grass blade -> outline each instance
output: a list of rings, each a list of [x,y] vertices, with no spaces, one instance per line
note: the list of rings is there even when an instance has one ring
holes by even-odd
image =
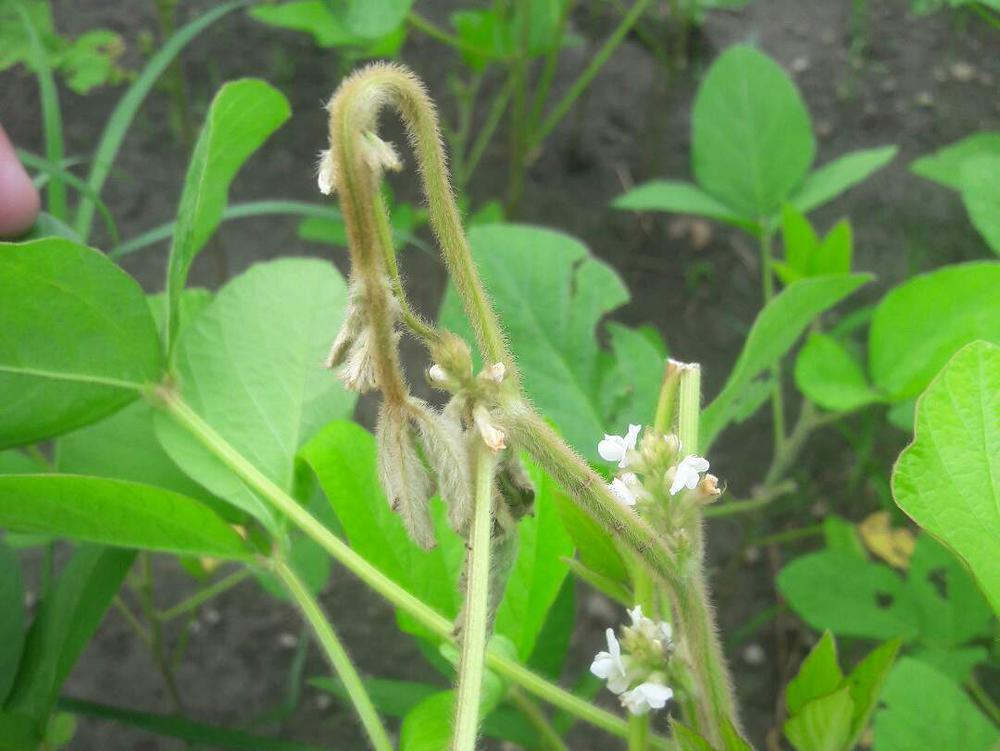
[[[338,221],[342,219],[340,212],[334,208],[306,202],[287,200],[263,200],[229,205],[225,210],[222,217],[223,221],[257,216],[276,215],[293,215],[319,218]],[[109,257],[117,259],[172,237],[176,222],[169,222],[153,228],[113,248],[109,253]]]
[[[126,134],[141,104],[160,76],[189,42],[207,27],[234,9],[247,4],[246,0],[235,0],[218,6],[187,24],[166,41],[123,95],[108,121],[95,151],[87,184],[99,195]],[[74,225],[80,237],[85,241],[89,237],[95,206],[91,200],[85,200],[80,203]],[[50,161],[57,163],[61,160],[49,154]]]
[[[81,195],[93,201],[101,215],[112,241],[116,245],[120,242],[120,238],[115,221],[107,206],[100,197],[88,184],[59,165],[44,158],[21,149],[16,149],[16,152],[23,163],[27,166],[40,171],[50,177],[52,181],[59,180],[79,191]]]
[[[64,158],[64,145],[61,112],[57,87],[38,33],[26,8],[19,7],[22,22],[32,50],[32,64],[37,78],[41,103],[46,156],[52,164],[59,164]],[[59,220],[66,220],[68,212],[65,187],[61,179],[56,178],[51,181],[48,187],[48,211]]]
[[[172,716],[134,710],[102,704],[72,697],[61,697],[58,703],[59,709],[78,715],[114,721],[144,730],[152,734],[236,751],[329,751],[321,747],[313,745],[264,737],[236,730],[231,730]]]

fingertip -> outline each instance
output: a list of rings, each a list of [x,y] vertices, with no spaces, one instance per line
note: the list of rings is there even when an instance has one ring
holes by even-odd
[[[27,231],[34,223],[40,210],[41,203],[39,194],[32,181],[20,161],[5,131],[0,126],[0,237],[15,237]]]

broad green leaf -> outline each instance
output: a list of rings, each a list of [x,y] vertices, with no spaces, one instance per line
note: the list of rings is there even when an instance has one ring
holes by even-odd
[[[201,500],[206,500],[210,497],[203,488],[184,474],[163,449],[156,436],[154,428],[155,409],[147,402],[137,402],[95,424],[60,437],[57,443],[55,463],[59,472],[70,474],[89,475],[133,481],[159,487]]]
[[[360,34],[348,25],[347,13],[324,0],[304,0],[302,1],[256,5],[249,10],[249,14],[258,21],[274,26],[312,34],[316,44],[322,47],[362,47],[366,56],[394,56],[404,37],[404,30],[395,25],[377,39]]]
[[[404,719],[400,731],[399,751],[446,751],[451,741],[455,699],[454,691],[442,691],[428,697],[410,711]]]
[[[21,475],[0,477],[0,526],[18,531],[39,532],[54,536],[121,547],[148,549],[172,553],[242,559],[250,558],[252,553],[236,532],[200,502],[161,488],[113,479],[70,475]]]
[[[844,751],[850,738],[853,703],[849,690],[846,686],[830,694],[808,702],[785,722],[784,729],[785,735],[798,751]]]
[[[851,271],[853,252],[853,235],[850,224],[846,219],[840,221],[829,231],[815,254],[809,267],[809,276],[815,276],[838,273],[847,273]]]
[[[920,158],[911,163],[910,168],[917,175],[958,191],[962,191],[963,171],[966,164],[977,161],[984,156],[1000,156],[1000,131],[976,133],[926,156]]]
[[[0,538],[0,707],[2,707],[13,685],[22,653],[25,630],[25,599],[20,562],[16,553]]]
[[[375,442],[373,436],[357,424],[339,420],[328,425],[302,449],[301,455],[315,473],[342,526],[352,548],[370,563],[431,607],[448,617],[457,615],[460,605],[457,587],[459,567],[464,559],[464,547],[460,538],[444,525],[438,525],[438,547],[427,552],[410,541],[399,517],[390,508],[377,478]],[[410,632],[429,637],[429,631],[404,613],[398,612],[401,627]]]
[[[78,547],[62,570],[52,590],[41,604],[27,635],[23,654],[14,688],[5,707],[8,711],[23,713],[40,719],[46,716],[55,701],[61,686],[96,630],[136,556],[133,551],[90,545]]]
[[[355,34],[361,37],[370,39],[384,36],[392,32],[403,24],[414,0],[347,0],[345,22],[348,29]]]
[[[600,407],[600,370],[595,328],[603,316],[629,299],[617,272],[591,256],[586,247],[567,235],[534,227],[514,225],[494,225],[475,227],[469,234],[474,260],[508,334],[529,396],[545,416],[552,419],[571,445],[589,459],[597,460],[596,445],[603,434],[621,426],[608,426]],[[453,288],[449,287],[442,305],[439,323],[473,341],[472,331]]]
[[[808,112],[794,84],[776,63],[755,49],[743,45],[730,48],[715,61],[700,87],[694,103],[692,115],[692,157],[694,174],[704,190],[749,221],[759,221],[774,214],[805,176],[814,158],[815,146]]]
[[[718,434],[733,418],[734,407],[755,378],[780,360],[791,348],[808,325],[825,312],[872,278],[866,274],[842,274],[804,279],[793,283],[772,299],[758,315],[748,335],[741,352],[721,392],[702,413],[701,427],[703,447],[706,451]]]
[[[886,706],[874,716],[874,751],[915,751],[919,749],[953,749],[965,751],[992,751],[1000,740],[1000,732],[976,707],[961,689],[932,668],[911,658],[903,657],[889,675],[882,694],[882,701]]]
[[[953,648],[977,637],[990,636],[993,617],[990,607],[965,565],[951,552],[926,533],[918,538],[910,562],[906,586],[918,612],[919,633],[921,642],[943,648]]]
[[[969,678],[976,665],[987,661],[989,654],[985,648],[978,646],[953,649],[943,649],[932,647],[924,647],[913,650],[910,656],[917,660],[930,666],[956,684],[964,684]]]
[[[1000,155],[988,157],[982,157],[964,166],[962,172],[962,198],[973,225],[977,229],[993,252],[1000,255]]]
[[[30,456],[23,451],[15,449],[0,452],[0,475],[17,474],[32,474],[44,471],[47,467],[46,464]]]
[[[390,509],[377,478],[374,438],[357,424],[342,421],[329,424],[302,451],[302,456],[318,477],[352,547],[369,562],[420,599],[449,618],[456,616],[462,601],[457,586],[465,556],[465,543],[447,524],[444,505],[435,499],[432,509],[438,545],[428,552],[411,543],[399,517]],[[569,571],[562,558],[572,554],[572,545],[558,518],[556,499],[560,496],[554,483],[530,464],[526,467],[536,486],[535,515],[524,518],[518,525],[519,552],[496,616],[497,633],[512,640],[522,661],[531,655],[537,637]],[[409,632],[428,636],[426,629],[404,613],[399,613],[400,625]]]
[[[887,165],[895,156],[898,151],[897,146],[885,146],[847,153],[826,164],[809,174],[787,200],[799,210],[806,213],[831,200],[850,188],[866,179],[872,174]]]
[[[612,206],[619,209],[637,211],[660,211],[672,213],[698,215],[745,227],[754,227],[745,217],[694,184],[680,181],[666,180],[654,180],[635,187],[614,200]]]
[[[846,678],[853,704],[853,709],[851,721],[851,739],[846,748],[853,748],[859,741],[875,709],[884,684],[894,663],[901,645],[901,639],[897,638],[886,642],[875,649],[864,658]]]
[[[36,721],[28,715],[9,713],[0,711],[0,751],[34,751],[38,748],[37,725]]]
[[[140,286],[99,252],[64,239],[50,238],[19,244],[0,243],[0,385],[0,448],[36,442],[93,422],[137,399],[146,385],[158,381],[163,370],[160,343]]]
[[[869,385],[863,368],[839,341],[827,334],[813,333],[809,337],[797,356],[794,373],[796,384],[803,395],[822,408],[833,411],[850,411],[880,399],[879,395]]]
[[[671,717],[670,724],[672,736],[680,751],[715,751],[710,743],[694,730],[686,726],[674,717]]]
[[[177,213],[178,217],[168,263],[167,284],[170,342],[175,342],[179,320],[177,306],[192,263],[220,223],[228,198],[229,185],[242,165],[290,115],[289,103],[281,93],[263,81],[252,79],[244,79],[224,84],[213,100],[190,161]]]
[[[973,638],[989,633],[990,610],[959,562],[927,535],[922,535],[917,542],[906,581],[886,565],[870,562],[849,550],[829,550],[804,556],[792,562],[779,573],[778,583],[790,606],[815,629],[828,629],[839,635],[883,639],[899,636],[944,648],[955,647]]]
[[[537,634],[532,652],[526,664],[532,669],[554,680],[558,680],[562,674],[574,629],[576,582],[568,575],[564,580],[557,596],[548,611],[543,625]]]
[[[786,702],[789,714],[794,716],[807,703],[818,698],[832,693],[840,687],[843,677],[838,661],[836,644],[830,631],[824,631],[823,635],[803,662],[797,674],[789,683],[786,690]]]
[[[917,396],[957,351],[977,338],[1000,345],[1000,262],[975,262],[950,266],[913,278],[890,291],[877,306],[869,332],[869,371],[874,385],[895,401]]]
[[[607,326],[614,363],[607,371],[601,393],[604,411],[611,425],[624,425],[628,423],[651,423],[655,414],[660,388],[664,377],[667,354],[665,346],[655,330],[648,333],[610,321]]]
[[[556,503],[564,525],[575,545],[582,566],[608,581],[613,586],[628,586],[630,582],[629,572],[615,543],[603,527],[575,503],[560,493],[556,498]]]
[[[517,559],[508,579],[504,595],[496,615],[496,632],[512,640],[521,659],[526,660],[531,656],[538,636],[568,574],[568,567],[563,559],[573,555],[573,543],[561,522],[555,496],[563,493],[553,480],[529,464],[527,468],[535,486],[536,497],[533,515],[525,518],[518,525],[519,546]]]
[[[905,589],[904,583],[889,567],[864,560],[851,553],[842,551],[823,551],[798,558],[786,566],[778,575],[778,585],[789,604],[806,622],[816,629],[828,629],[839,635],[884,639],[900,636],[911,637],[917,634],[919,617],[917,609]]]
[[[345,281],[332,265],[315,260],[285,259],[259,264],[229,282],[191,324],[183,329],[174,353],[174,366],[183,398],[212,428],[269,478],[285,490],[292,490],[295,454],[326,422],[352,414],[356,395],[345,390],[335,376],[321,366],[345,314],[347,291]],[[174,462],[205,488],[268,524],[274,523],[271,511],[254,492],[190,435],[162,414],[156,416],[157,436]]]
[[[997,556],[997,542],[1000,538],[1000,375],[1000,347],[984,342],[975,342],[959,351],[931,384],[918,403],[915,440],[900,456],[892,476],[893,495],[898,505],[919,524],[955,552],[970,568],[996,612],[1000,612],[1000,560]]]
[[[823,532],[826,545],[828,549],[841,551],[850,553],[862,559],[867,559],[867,554],[865,548],[859,537],[856,527],[841,517],[831,513],[823,521]]]

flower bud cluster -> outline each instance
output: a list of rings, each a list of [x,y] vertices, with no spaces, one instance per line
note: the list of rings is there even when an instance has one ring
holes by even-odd
[[[643,615],[641,607],[637,605],[628,612],[632,624],[622,628],[620,642],[612,628],[606,630],[607,651],[598,652],[590,668],[592,674],[607,681],[607,688],[618,695],[623,706],[633,715],[641,715],[653,710],[662,709],[673,696],[673,691],[667,684],[674,647],[671,627],[669,623],[655,621]]]
[[[694,455],[683,455],[681,441],[673,434],[664,435],[648,429],[639,441],[642,425],[630,424],[624,435],[606,434],[597,447],[599,455],[606,461],[617,463],[618,472],[610,484],[610,490],[623,505],[633,508],[659,500],[665,505],[675,505],[674,498],[704,503],[712,502],[721,494],[716,477],[707,473],[710,464],[705,458]]]

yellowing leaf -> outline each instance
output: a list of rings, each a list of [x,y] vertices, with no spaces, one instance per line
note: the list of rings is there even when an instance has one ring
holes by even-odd
[[[869,551],[894,567],[903,570],[907,569],[916,544],[916,538],[909,529],[902,528],[892,529],[889,513],[885,510],[871,514],[857,525],[858,532]]]

